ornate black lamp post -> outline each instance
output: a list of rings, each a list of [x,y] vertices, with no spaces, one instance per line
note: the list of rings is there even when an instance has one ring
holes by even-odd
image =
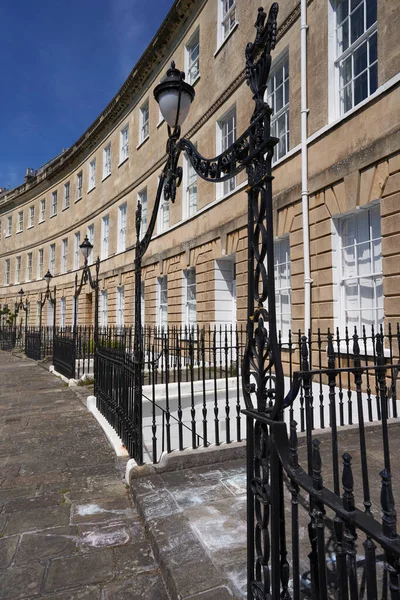
[[[257,33],[254,43],[247,44],[245,52],[246,80],[252,92],[255,105],[248,129],[223,153],[212,159],[204,158],[189,140],[180,137],[181,128],[195,95],[194,89],[184,81],[184,73],[177,70],[173,61],[166,77],[154,90],[154,95],[168,126],[167,161],[160,177],[155,203],[148,228],[144,237],[140,240],[141,206],[139,201],[136,214],[135,293],[135,337],[134,344],[135,376],[135,396],[134,419],[137,436],[136,460],[142,463],[141,418],[143,354],[141,336],[141,273],[142,259],[152,238],[163,190],[165,199],[174,202],[177,188],[182,181],[182,169],[178,164],[180,153],[185,152],[197,174],[206,181],[222,182],[230,179],[246,168],[248,179],[248,296],[247,319],[247,346],[243,367],[243,390],[247,411],[267,412],[270,418],[277,419],[281,413],[284,401],[284,380],[276,328],[273,239],[272,187],[271,164],[274,146],[279,141],[270,134],[270,122],[271,110],[264,99],[271,62],[270,52],[275,47],[278,5],[273,2],[268,17],[260,7],[255,25]]]
[[[74,322],[73,324],[74,336],[76,335],[77,317],[77,305],[79,296],[83,287],[87,283],[89,283],[90,287],[95,293],[95,305],[94,328],[94,342],[96,347],[98,340],[98,302],[99,278],[100,258],[98,257],[95,263],[95,278],[93,278],[88,261],[88,260],[93,249],[93,246],[86,235],[80,247],[84,260],[84,264],[79,285],[78,284],[78,273],[76,273],[75,280],[74,307]]]
[[[21,288],[18,293],[19,297],[19,301],[15,304],[16,310],[16,318],[17,318],[19,311],[22,310],[25,312],[25,321],[24,325],[25,333],[25,353],[26,351],[27,329],[28,325],[27,320],[28,322],[28,303],[27,301],[23,302],[24,293],[23,288]],[[22,326],[21,329],[19,336],[20,338],[22,335]]]
[[[53,289],[53,293],[50,289],[50,284],[53,277],[49,269],[43,278],[46,282],[47,286],[45,293],[41,293],[40,300],[39,330],[41,333],[42,327],[42,314],[43,308],[46,302],[49,301],[53,307],[53,328],[55,328],[56,320],[56,285]]]

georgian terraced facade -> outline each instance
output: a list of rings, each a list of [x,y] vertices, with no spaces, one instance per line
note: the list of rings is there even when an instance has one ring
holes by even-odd
[[[278,37],[266,97],[273,111],[273,133],[278,137],[273,174],[276,250],[277,315],[283,333],[303,327],[305,264],[309,256],[311,287],[311,329],[394,322],[400,318],[400,174],[400,17],[394,1],[362,0],[309,0],[307,11],[307,78],[301,82],[300,5],[296,0],[280,0]],[[152,93],[173,59],[197,92],[182,132],[204,156],[216,156],[248,127],[252,103],[244,75],[244,48],[254,37],[254,22],[260,0],[176,0],[150,45],[110,104],[75,144],[37,171],[28,173],[24,185],[0,195],[0,304],[12,306],[22,285],[30,305],[29,324],[38,324],[39,298],[45,287],[43,276],[49,267],[57,287],[56,324],[72,324],[74,278],[83,261],[79,247],[86,234],[94,245],[93,259],[100,255],[99,325],[133,324],[135,212],[139,197],[143,207],[141,234],[147,229],[155,197],[159,174],[166,157],[167,125],[162,119]],[[245,321],[247,257],[245,173],[218,186],[201,180],[183,157],[183,180],[175,203],[161,202],[155,234],[144,260],[142,298],[144,323],[154,325],[228,324]],[[94,301],[89,289],[79,297],[78,324],[89,324],[93,321]],[[307,138],[301,145],[301,85],[306,86],[308,119]],[[307,150],[307,189],[302,185],[301,168]],[[304,225],[308,219],[309,253],[304,251]],[[307,216],[302,209],[302,191],[308,202]],[[52,322],[51,309],[42,323]]]

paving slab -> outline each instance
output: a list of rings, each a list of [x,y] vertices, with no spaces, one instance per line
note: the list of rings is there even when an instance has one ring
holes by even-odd
[[[0,440],[0,598],[7,600],[46,598],[50,600],[170,600],[142,521],[134,505],[124,480],[126,460],[116,457],[102,430],[82,401],[91,392],[80,388],[78,393],[32,361],[0,351]]]

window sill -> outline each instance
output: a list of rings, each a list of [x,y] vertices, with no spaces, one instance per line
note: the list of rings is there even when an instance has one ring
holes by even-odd
[[[50,216],[49,218],[51,219],[57,216],[57,213],[55,213],[51,215]]]
[[[66,206],[62,209],[62,213],[63,212],[69,209],[70,207],[70,205]]]
[[[35,226],[33,225],[31,225],[27,227],[27,230],[31,229]]]
[[[157,123],[156,128],[158,129],[165,121],[165,119],[163,118]]]
[[[82,195],[76,199],[75,200],[74,202],[75,204],[82,200]]]
[[[136,150],[140,150],[138,149],[141,148],[149,139],[149,135],[147,135],[147,137],[142,140],[136,148]]]
[[[12,237],[12,234],[6,234],[5,237],[6,238]]]
[[[106,174],[102,179],[101,181],[103,182],[104,181],[111,176],[111,171],[110,173]]]
[[[352,338],[349,338],[349,349],[348,351],[344,340],[339,347],[337,341],[333,341],[333,346],[334,352],[336,356],[338,355],[346,357],[348,355],[350,359],[354,357],[354,353],[352,350],[352,346],[353,342]],[[367,343],[366,349],[365,349],[362,338],[359,337],[360,354],[359,355],[362,362],[365,356],[369,359],[373,359],[375,353],[376,357],[376,353],[372,345]],[[385,358],[390,358],[390,348],[383,348]]]
[[[121,161],[120,162],[118,165],[118,169],[120,167],[129,159],[129,155]]]
[[[238,28],[239,24],[237,21],[234,26],[224,40],[219,45],[214,53],[214,58],[218,55],[220,51],[236,30]]]
[[[96,187],[97,186],[94,186],[92,187],[87,190],[87,194],[88,194],[93,191]]]
[[[22,229],[17,231],[16,232],[17,235],[24,232],[23,231]]]

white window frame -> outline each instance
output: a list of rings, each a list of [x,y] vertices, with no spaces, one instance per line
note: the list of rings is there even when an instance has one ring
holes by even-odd
[[[96,157],[95,157],[89,162],[88,169],[88,192],[89,192],[96,187]]]
[[[147,99],[141,106],[139,110],[139,145],[149,138],[149,100]]]
[[[75,271],[76,270],[80,268],[80,260],[81,255],[80,244],[81,243],[80,236],[80,231],[74,233],[74,263],[73,265]]]
[[[24,213],[23,211],[19,211],[18,214],[18,218],[17,225],[18,227],[16,232],[19,233],[23,231],[24,221]]]
[[[189,41],[185,46],[185,71],[187,75],[186,79],[189,84],[193,86],[200,77],[200,70],[199,66],[200,62],[200,47],[199,28],[198,26],[195,32],[194,32]]]
[[[15,284],[17,284],[21,282],[21,270],[22,262],[22,258],[19,254],[19,256],[16,256],[15,265]]]
[[[51,215],[49,216],[53,217],[57,215],[58,205],[58,191],[56,190],[52,192],[51,199]]]
[[[123,328],[125,323],[125,289],[123,285],[117,286],[116,297],[116,324],[117,328]]]
[[[236,0],[218,0],[218,21],[217,42],[218,44],[217,51],[230,36],[236,28],[238,24],[237,13],[237,5]]]
[[[50,272],[53,276],[55,275],[56,259],[56,244],[54,243],[50,245],[49,250],[49,260],[48,267],[50,271]]]
[[[99,317],[100,323],[100,327],[107,327],[108,321],[108,294],[107,290],[101,290],[100,295],[100,311]]]
[[[197,303],[196,296],[196,271],[195,267],[191,267],[183,271],[183,325],[189,330],[195,328],[197,323],[197,311],[196,307]],[[193,294],[194,289],[194,297],[189,298],[189,294]],[[194,319],[193,316],[193,305],[194,307]]]
[[[26,266],[26,281],[30,281],[32,280],[33,270],[33,254],[34,253],[31,252],[27,253]]]
[[[281,333],[281,341],[287,343],[289,339],[289,332],[291,328],[292,313],[291,308],[291,282],[290,259],[290,238],[288,234],[274,240],[274,269],[276,308],[276,321],[277,331]],[[285,298],[288,299],[286,310],[285,309]],[[287,326],[284,324],[288,322]]]
[[[62,273],[66,273],[68,269],[68,238],[64,238],[62,241],[62,250],[61,267],[61,271]]]
[[[148,205],[147,198],[147,187],[139,191],[137,198],[140,202],[142,207],[141,218],[140,230],[139,239],[143,239],[143,238],[146,233],[147,229],[147,209]]]
[[[5,259],[4,268],[4,284],[6,285],[10,285],[10,278],[11,264],[11,260],[9,259]]]
[[[217,143],[217,153],[218,155],[225,151],[230,146],[232,142],[236,140],[236,107],[234,104],[230,109],[223,114],[217,121],[217,133],[216,137]],[[236,188],[236,178],[235,176],[225,181],[217,184],[217,193],[219,198],[226,196],[234,192]],[[232,118],[232,123],[229,128],[228,121]]]
[[[170,201],[165,199],[164,188],[163,189],[160,201],[157,219],[157,233],[160,234],[168,231],[170,224]]]
[[[103,260],[108,258],[109,254],[109,216],[108,214],[102,217],[101,228],[101,259]]]
[[[66,299],[64,296],[60,298],[60,327],[65,327],[66,323]]]
[[[129,158],[129,124],[126,124],[120,131],[120,135],[119,158],[119,165]]]
[[[88,258],[88,263],[89,265],[93,264],[94,260],[94,224],[91,224],[87,226],[87,236],[90,243],[92,244],[93,248]]]
[[[42,248],[38,249],[38,255],[37,274],[37,279],[39,280],[43,278],[44,274],[44,250],[45,249]]]
[[[374,282],[371,287],[374,296],[372,309],[365,309],[374,312],[373,322],[375,331],[379,331],[379,326],[383,324],[384,312],[383,278],[382,263],[382,243],[380,209],[379,201],[374,201],[351,212],[332,218],[332,246],[333,250],[332,257],[335,305],[335,324],[343,335],[346,326],[352,329],[355,325],[360,336],[362,332],[362,326],[365,325],[368,337],[370,333],[370,325],[362,319],[361,284],[362,279]],[[356,238],[358,239],[358,229],[361,218],[366,211],[368,216],[369,239],[361,243],[354,238],[354,267],[355,273],[351,276],[343,276],[345,266],[343,255],[344,248],[342,243],[343,233],[343,226],[346,219],[355,218]],[[380,258],[380,270],[373,272],[372,266],[370,273],[360,274],[360,266],[366,263],[366,258],[359,258],[360,246],[364,246],[369,244],[369,264],[373,263],[373,252],[375,248]],[[357,284],[357,309],[347,309],[346,282]],[[357,312],[357,323],[348,320],[346,312]],[[376,219],[374,228],[379,231],[380,236],[372,237],[373,231],[372,219]],[[377,293],[380,287],[380,294]]]
[[[64,184],[63,209],[65,209],[69,208],[70,204],[70,183],[69,181]]]
[[[107,178],[107,177],[111,175],[111,142],[104,147],[103,152],[103,171],[102,178],[103,180]]]
[[[32,204],[29,208],[29,216],[28,227],[31,228],[34,226],[35,214],[35,206],[33,205]]]
[[[39,223],[46,221],[45,220],[46,203],[46,199],[44,198],[40,200],[40,206]]]
[[[83,188],[83,171],[81,171],[77,173],[76,178],[76,201],[80,200],[82,198]]]
[[[184,195],[182,205],[183,212],[182,216],[184,220],[191,217],[197,213],[198,187],[198,176],[189,159],[185,153],[184,157],[183,192]]]
[[[127,204],[126,202],[118,207],[118,229],[117,252],[124,252],[126,249],[126,244],[127,222]]]
[[[8,237],[12,235],[12,215],[8,215],[10,216],[7,216],[7,222],[6,237]]]
[[[377,20],[368,26],[366,18],[366,0],[360,0],[356,7],[351,11],[348,3],[348,15],[338,24],[338,7],[343,3],[338,0],[329,0],[328,5],[329,32],[328,39],[329,88],[329,118],[330,122],[346,114],[373,94],[378,88],[378,41],[376,37],[376,58],[370,61],[370,42],[373,36],[377,36]],[[351,44],[349,21],[352,15],[358,11],[361,4],[364,8],[364,14],[363,33]],[[367,95],[355,104],[354,83],[366,70],[367,76]],[[357,51],[366,43],[367,63],[366,67],[354,77],[354,64]],[[340,27],[347,21],[349,46],[345,50],[341,50],[339,40],[344,29]],[[347,59],[350,66],[350,78],[342,87],[341,82],[341,69],[343,64]],[[342,99],[341,90],[347,87],[351,94],[351,106],[345,109]],[[371,68],[376,72],[375,85],[371,92],[371,83],[369,75]]]
[[[167,275],[162,275],[164,276],[157,277],[157,307],[156,322],[157,326],[161,329],[167,327],[168,323],[168,279]],[[165,296],[166,300],[164,303],[163,294],[165,291]]]
[[[289,96],[290,92],[289,71],[289,56],[286,50],[272,67],[268,82],[268,87],[266,93],[266,100],[273,112],[271,118],[271,135],[278,138],[279,142],[274,149],[273,164],[287,154],[290,148],[289,142],[290,132],[290,111]],[[282,93],[282,105],[276,112],[277,96]],[[278,130],[283,122],[283,127],[280,136]]]

